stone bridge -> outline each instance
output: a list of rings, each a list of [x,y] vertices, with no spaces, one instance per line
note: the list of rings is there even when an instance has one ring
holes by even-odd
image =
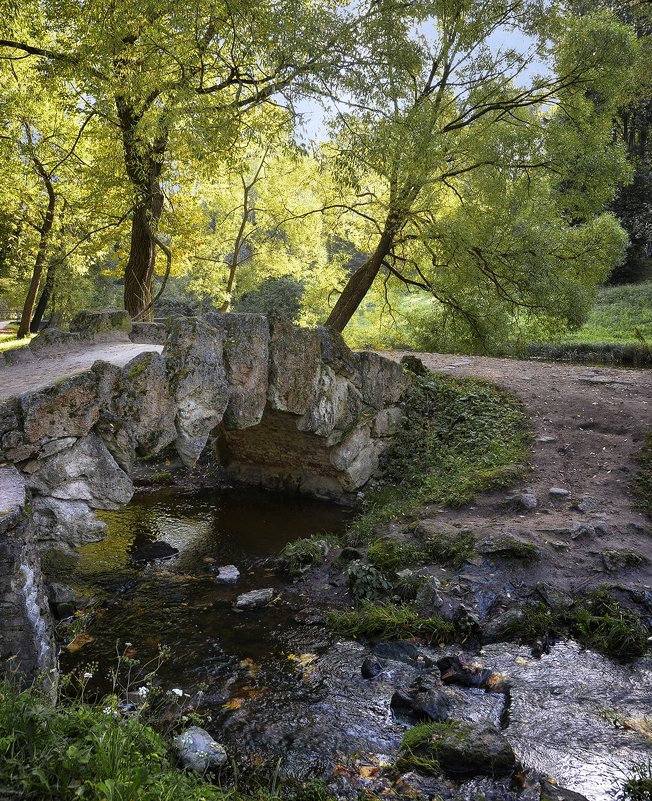
[[[142,325],[130,337],[152,342],[123,366],[97,360],[90,369],[41,388],[12,396],[5,385],[0,410],[0,663],[13,656],[27,673],[54,661],[42,570],[67,550],[102,537],[104,528],[92,510],[118,508],[129,502],[134,490],[131,476],[137,459],[153,458],[173,447],[185,465],[192,468],[202,454],[219,461],[230,474],[250,483],[344,501],[354,495],[372,476],[401,419],[401,399],[407,384],[400,366],[371,352],[351,353],[339,335],[325,328],[308,330],[257,315],[213,314],[200,318],[174,318],[163,327]],[[46,334],[46,348],[69,347],[104,339],[128,339],[130,324],[121,313],[85,314],[71,335]]]

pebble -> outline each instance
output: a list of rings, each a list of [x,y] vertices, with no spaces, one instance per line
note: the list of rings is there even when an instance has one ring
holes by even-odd
[[[216,576],[216,582],[219,584],[229,584],[236,583],[240,576],[240,572],[236,566],[232,565],[218,566],[218,572]]]
[[[550,496],[562,498],[563,497],[567,497],[571,494],[569,490],[564,488],[556,487],[551,487],[549,490],[549,494]]]
[[[235,607],[238,609],[252,609],[267,605],[273,598],[274,592],[272,588],[263,588],[265,589],[253,590],[238,596],[236,600]]]

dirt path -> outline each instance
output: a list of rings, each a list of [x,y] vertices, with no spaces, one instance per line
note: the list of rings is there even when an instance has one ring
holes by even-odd
[[[0,401],[48,386],[63,378],[88,371],[95,361],[104,360],[116,365],[122,366],[139,354],[146,351],[161,351],[163,347],[150,344],[136,344],[129,342],[112,342],[91,345],[79,350],[43,354],[16,364],[0,366]]]
[[[529,585],[545,579],[574,590],[605,582],[605,572],[613,584],[652,590],[652,539],[649,521],[634,508],[631,483],[636,470],[635,456],[642,446],[645,432],[652,427],[652,372],[479,357],[463,357],[435,354],[416,354],[430,370],[489,379],[509,389],[522,399],[531,417],[536,438],[533,446],[532,473],[526,489],[535,495],[539,504],[533,512],[505,507],[505,493],[493,493],[465,510],[445,512],[437,518],[470,527],[481,536],[501,531],[514,533],[543,549],[537,568],[518,577]],[[605,564],[605,550],[634,551],[651,560],[634,569]],[[570,491],[570,496],[555,498],[548,493],[553,486]],[[402,352],[387,353],[390,358],[401,359]]]

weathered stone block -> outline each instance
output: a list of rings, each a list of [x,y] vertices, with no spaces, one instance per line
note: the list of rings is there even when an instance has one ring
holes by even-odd
[[[71,332],[80,334],[81,338],[86,340],[90,339],[95,342],[114,341],[127,341],[132,329],[132,324],[130,316],[125,310],[113,309],[101,311],[82,311],[74,318],[70,325]]]
[[[91,372],[66,379],[53,386],[31,394],[20,397],[23,419],[23,429],[26,443],[39,443],[43,441],[65,437],[83,437],[88,433],[99,418],[101,406],[101,398],[98,393],[98,383],[96,375]]]

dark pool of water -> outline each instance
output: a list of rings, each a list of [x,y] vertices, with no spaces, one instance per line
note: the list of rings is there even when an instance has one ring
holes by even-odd
[[[141,664],[155,658],[161,645],[169,649],[169,654],[156,676],[162,684],[192,690],[202,683],[219,698],[225,691],[220,681],[232,677],[246,659],[257,665],[282,657],[287,661],[288,638],[292,636],[292,613],[282,599],[289,580],[274,569],[277,556],[288,542],[311,535],[341,533],[352,514],[349,509],[296,496],[278,495],[261,491],[228,489],[217,491],[182,492],[168,489],[138,496],[122,510],[100,514],[109,527],[105,540],[82,548],[77,583],[80,589],[98,600],[96,613],[86,632],[95,639],[74,654],[62,652],[62,668],[66,670],[96,661],[100,666],[93,680],[116,663],[116,653],[126,648]],[[272,586],[280,596],[277,602],[265,608],[246,612],[236,611],[233,605],[239,593]],[[140,564],[131,557],[143,544],[162,540],[180,550],[171,560]],[[214,578],[217,565],[235,564],[242,575],[235,585],[219,585]]]

